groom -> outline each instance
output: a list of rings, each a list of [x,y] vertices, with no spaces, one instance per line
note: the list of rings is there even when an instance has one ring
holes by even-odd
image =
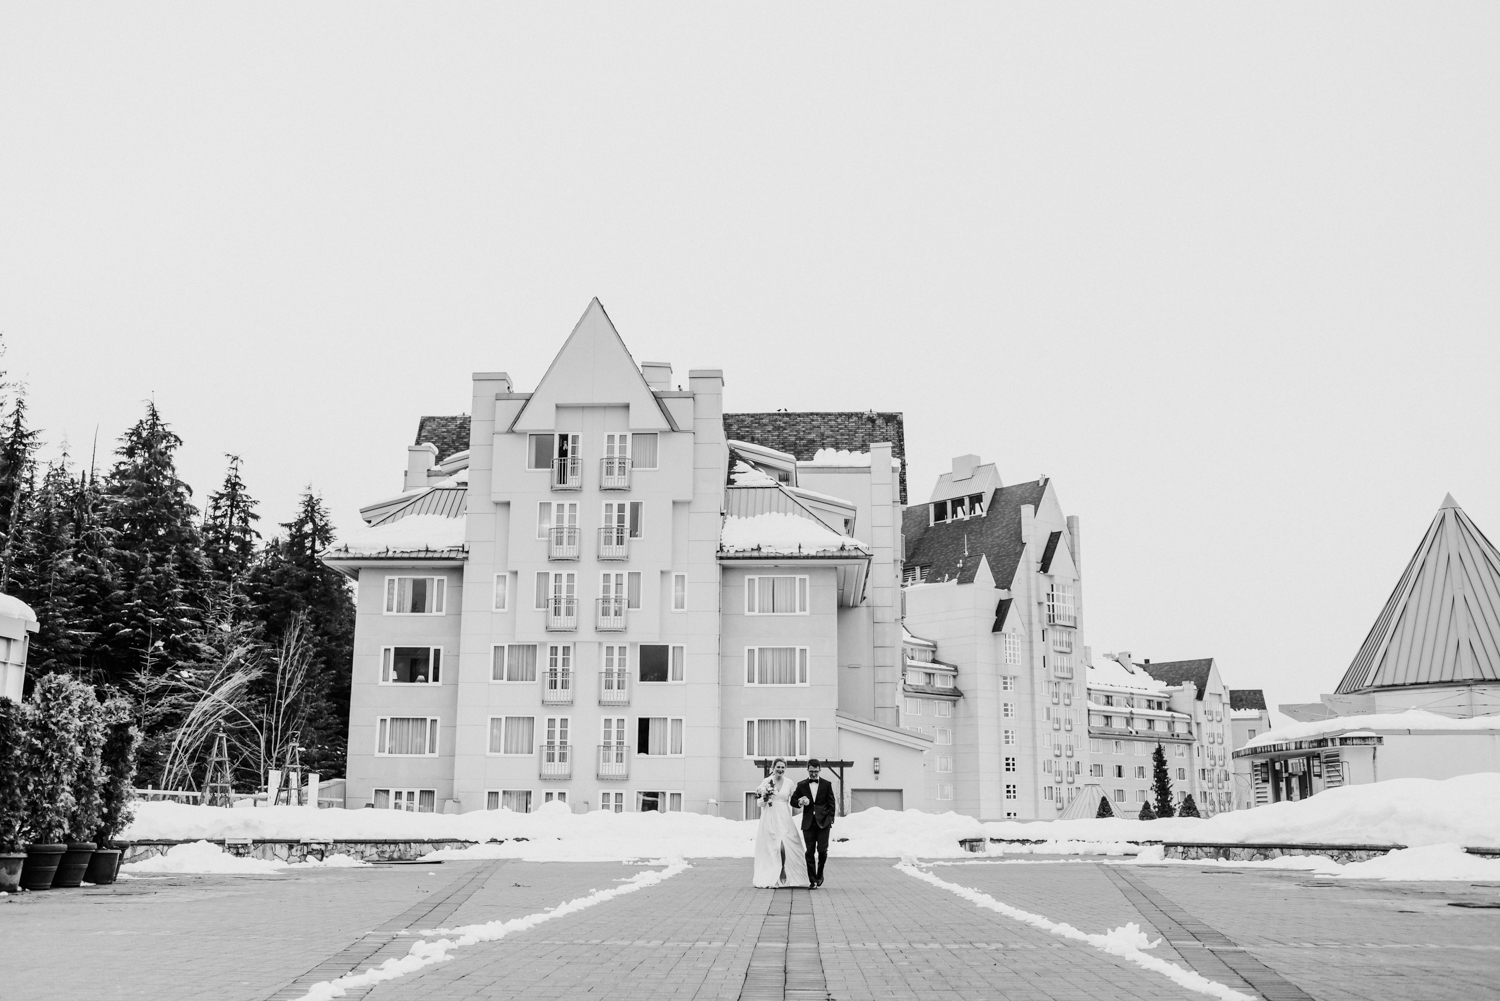
[[[820,779],[820,761],[811,758],[808,763],[808,777],[796,786],[791,799],[793,805],[802,807],[801,826],[805,845],[807,873],[813,888],[821,886],[827,857],[830,832],[836,813],[836,802],[831,783]]]

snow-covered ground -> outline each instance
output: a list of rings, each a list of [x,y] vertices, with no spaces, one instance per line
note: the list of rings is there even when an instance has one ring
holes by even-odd
[[[361,867],[369,864],[344,854],[333,854],[322,860],[310,860],[300,863],[289,863],[230,855],[217,845],[206,841],[197,841],[171,847],[166,854],[123,866],[122,870],[128,875],[153,874],[206,873],[239,875],[272,873],[300,869]]]

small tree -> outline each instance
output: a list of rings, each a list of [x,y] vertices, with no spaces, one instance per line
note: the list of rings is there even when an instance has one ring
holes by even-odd
[[[27,783],[21,760],[25,739],[24,711],[21,705],[7,698],[0,697],[0,852],[16,852],[22,848],[25,807],[27,800]]]
[[[1101,796],[1098,808],[1096,812],[1096,819],[1113,818],[1115,814],[1107,796]]]
[[[1143,803],[1138,815],[1138,820],[1153,820],[1158,818],[1149,799]]]
[[[137,748],[140,742],[140,733],[133,724],[131,707],[125,699],[116,699],[102,706],[104,739],[101,760],[104,780],[101,784],[99,822],[92,839],[101,846],[117,837],[128,825],[134,814],[134,781]]]
[[[69,678],[69,699],[77,724],[78,754],[72,783],[73,803],[65,833],[69,842],[87,842],[92,838],[100,824],[102,805],[102,787],[105,780],[102,762],[102,754],[106,736],[103,708],[99,703],[91,687]]]
[[[28,780],[28,786],[24,800],[24,837],[32,843],[58,843],[64,838],[75,803],[72,784],[80,764],[81,754],[78,738],[78,719],[71,689],[72,679],[53,673],[38,679],[31,700],[25,707],[25,734],[22,744],[21,763]]]
[[[1199,818],[1201,815],[1192,796],[1189,792],[1184,798],[1178,810],[1178,816],[1183,817],[1188,817]]]
[[[1169,818],[1173,816],[1171,781],[1163,745],[1159,741],[1153,752],[1153,790],[1155,815],[1160,818]]]

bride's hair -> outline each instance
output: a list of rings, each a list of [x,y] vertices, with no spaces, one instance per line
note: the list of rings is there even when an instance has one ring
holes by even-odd
[[[783,757],[778,757],[772,760],[772,770],[775,766],[778,762],[784,765],[787,765],[787,760]]]

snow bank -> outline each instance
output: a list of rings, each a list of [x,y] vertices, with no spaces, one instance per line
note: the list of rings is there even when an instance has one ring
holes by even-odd
[[[828,448],[817,449],[812,460],[800,462],[800,465],[811,466],[859,466],[868,467],[872,464],[869,451],[862,452]]]
[[[408,552],[431,551],[460,548],[464,547],[466,519],[427,514],[409,516],[390,523],[353,529],[331,549],[334,554],[363,555],[379,555],[389,552]]]
[[[1267,731],[1248,742],[1245,747],[1259,747],[1271,744],[1310,739],[1356,730],[1388,731],[1393,730],[1430,730],[1449,731],[1500,730],[1500,715],[1488,715],[1469,718],[1455,718],[1421,710],[1409,710],[1405,712],[1346,716],[1323,720],[1286,724]]]
[[[721,552],[754,552],[784,554],[794,554],[832,551],[867,552],[867,547],[856,539],[838,534],[815,520],[781,512],[769,512],[749,517],[728,516],[725,520],[721,535]]]
[[[164,854],[122,866],[123,871],[133,874],[151,873],[162,874],[227,874],[236,875],[278,873],[286,864],[261,859],[236,857],[225,852],[218,846],[207,841],[197,841],[192,843],[174,846]]]
[[[1385,881],[1417,881],[1440,880],[1475,881],[1500,881],[1500,861],[1468,854],[1457,844],[1438,844],[1393,851],[1384,856],[1340,866],[1320,869],[1320,874],[1325,873],[1343,878],[1379,879]]]

